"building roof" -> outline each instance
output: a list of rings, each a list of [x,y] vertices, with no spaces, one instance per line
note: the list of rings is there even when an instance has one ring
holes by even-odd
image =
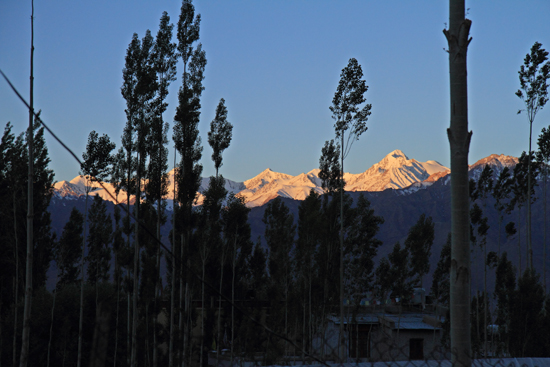
[[[435,319],[426,314],[408,313],[399,315],[384,313],[361,313],[356,316],[356,320],[354,323],[351,316],[344,318],[344,325],[348,324],[355,324],[355,322],[359,324],[382,324],[392,329],[413,330],[440,330],[441,328],[428,321],[428,319]],[[329,315],[328,319],[338,325],[340,324],[340,318],[335,315]]]

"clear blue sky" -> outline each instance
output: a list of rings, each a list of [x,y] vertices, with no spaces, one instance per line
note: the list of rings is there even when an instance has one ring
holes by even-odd
[[[196,11],[202,14],[200,39],[207,57],[200,129],[204,147],[203,161],[205,177],[215,172],[206,136],[219,99],[225,98],[229,113],[228,118],[234,125],[233,141],[224,154],[221,172],[226,178],[243,182],[267,168],[294,175],[317,168],[322,144],[334,135],[329,107],[342,69],[351,57],[356,57],[363,68],[369,90],[366,99],[373,105],[368,130],[354,146],[345,164],[345,171],[356,173],[364,171],[394,149],[401,149],[410,157],[422,161],[434,159],[449,167],[449,152],[446,129],[449,125],[448,59],[443,29],[448,19],[448,1],[358,1],[345,0],[259,1],[195,0]],[[125,121],[125,102],[120,93],[125,52],[134,31],[142,38],[148,28],[155,35],[161,14],[165,9],[177,24],[180,1],[109,0],[85,1],[35,0],[35,108],[42,109],[42,117],[79,156],[84,151],[88,133],[92,130],[107,134],[119,144]],[[550,0],[502,1],[467,1],[468,16],[473,22],[468,58],[470,127],[474,131],[470,153],[470,163],[493,153],[518,156],[528,145],[528,124],[525,115],[515,115],[523,103],[513,94],[519,87],[517,72],[532,44],[537,41],[550,51]],[[31,0],[1,0],[0,5],[0,67],[27,97],[28,90]],[[10,120],[18,133],[28,124],[27,112],[4,81],[0,80],[0,128]],[[46,137],[57,181],[69,180],[78,174],[79,167],[51,137]],[[172,125],[181,75],[180,67],[177,81],[172,84],[165,119]],[[535,138],[543,126],[550,125],[550,103],[537,117],[533,130]]]

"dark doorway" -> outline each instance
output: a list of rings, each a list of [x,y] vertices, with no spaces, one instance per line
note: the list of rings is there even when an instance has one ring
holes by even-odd
[[[412,360],[423,360],[424,358],[423,349],[423,339],[417,338],[412,338],[414,339],[410,339],[409,350],[410,354],[409,359]]]
[[[370,337],[371,325],[362,325],[351,325],[350,329],[350,337],[349,358],[370,358]]]

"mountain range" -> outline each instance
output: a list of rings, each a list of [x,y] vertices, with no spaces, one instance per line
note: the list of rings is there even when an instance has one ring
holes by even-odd
[[[426,185],[434,182],[448,173],[449,169],[435,161],[420,162],[414,159],[409,159],[401,150],[394,150],[377,163],[361,174],[344,173],[344,177],[346,184],[345,190],[350,192],[363,191],[375,192],[390,189],[403,189],[422,182]],[[254,207],[261,206],[278,196],[296,200],[304,200],[312,189],[320,194],[324,192],[319,174],[319,169],[314,169],[306,173],[302,173],[296,176],[275,172],[268,168],[256,176],[243,182],[237,182],[227,179],[225,187],[228,192],[243,196],[248,207]],[[84,177],[78,176],[70,181],[62,181],[55,184],[54,189],[54,195],[59,198],[73,199],[86,195],[86,181]],[[100,195],[104,200],[126,202],[128,194],[122,189],[116,197],[114,187],[111,183],[103,183],[103,187],[97,182],[88,183],[91,195]],[[168,203],[168,208],[172,208],[174,187],[173,185],[174,169],[168,173],[168,193],[165,198]],[[208,187],[210,178],[202,178],[196,205],[201,205],[203,198],[202,194]]]
[[[450,183],[449,169],[434,161],[419,162],[396,150],[361,174],[345,174],[346,189],[355,204],[360,193],[368,199],[375,214],[383,217],[384,221],[376,237],[384,243],[378,250],[378,258],[385,256],[390,252],[396,242],[404,243],[409,230],[422,214],[432,217],[435,225],[435,238],[430,257],[430,273],[434,270],[442,247],[445,243],[451,228]],[[299,206],[311,189],[321,193],[322,189],[317,169],[294,176],[266,169],[254,178],[243,182],[226,181],[226,190],[244,196],[250,209],[249,218],[253,241],[264,236],[265,225],[262,221],[267,202],[280,195],[297,223]],[[506,214],[499,232],[498,215],[493,198],[489,196],[483,210],[489,221],[487,251],[509,251],[509,258],[520,259],[518,242],[524,252],[525,234],[525,207],[522,207],[521,222],[517,236],[505,237],[504,224],[518,220],[519,213],[517,208]],[[83,178],[77,177],[69,182],[63,181],[56,184],[49,210],[52,214],[52,227],[59,237],[72,209],[76,207],[83,213],[85,204],[85,187]],[[533,246],[535,267],[542,270],[544,224],[542,182],[534,188],[537,199],[532,207]],[[476,180],[486,164],[491,166],[496,177],[504,167],[513,168],[519,160],[515,157],[493,154],[470,165],[469,175]],[[115,204],[105,189],[94,183],[91,194],[101,196],[108,201],[108,209],[112,214]],[[172,224],[168,221],[161,230],[163,244],[170,247],[169,234]],[[200,204],[202,192],[208,187],[209,178],[203,178],[197,204]],[[120,202],[126,202],[126,194],[121,191],[117,197]],[[168,195],[168,218],[171,218],[171,195]],[[106,190],[113,191],[113,186],[105,182]],[[479,289],[481,283],[474,281],[473,287]],[[495,280],[489,278],[489,285]],[[519,269],[519,263],[514,263]],[[169,178],[173,178],[172,171]]]

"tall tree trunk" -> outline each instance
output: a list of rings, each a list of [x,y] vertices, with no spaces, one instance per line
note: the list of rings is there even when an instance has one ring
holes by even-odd
[[[179,295],[179,332],[181,337],[183,326],[183,298],[183,253],[184,239],[182,233],[181,237],[180,250],[180,267],[179,272],[180,272]],[[185,361],[185,356],[182,356],[180,352],[180,362],[183,367],[184,359]]]
[[[170,326],[169,357],[169,367],[173,367],[174,359],[174,331],[175,299],[176,274],[175,268],[176,264],[175,257],[175,248],[174,246],[175,236],[173,236],[172,247],[172,273],[171,286],[170,317]],[[175,228],[173,225],[173,232],[175,232]]]
[[[204,285],[205,271],[205,266],[206,260],[204,256],[203,261],[202,268],[201,289],[202,287],[201,294],[201,341],[200,350],[199,367],[203,367],[203,361],[204,339],[204,329],[205,299]]]
[[[547,240],[547,179],[548,175],[547,170],[548,168],[547,163],[544,166],[544,184],[543,188],[544,192],[544,230],[543,253],[543,264],[544,294],[547,294],[546,271],[546,262]]]
[[[86,189],[85,209],[84,224],[84,230],[82,251],[80,271],[81,273],[81,283],[80,306],[79,327],[78,346],[77,363],[77,367],[81,367],[82,347],[82,340],[83,318],[84,289],[84,262],[86,243],[87,217],[88,198],[89,190],[87,183],[88,181],[85,175]]]
[[[484,246],[484,302],[484,358],[487,358],[488,346],[488,340],[487,331],[488,326],[487,321],[488,316],[487,291],[487,243],[485,243]]]
[[[154,298],[153,321],[153,367],[157,367],[158,363],[157,350],[157,318],[158,308],[157,303],[159,295],[160,271],[160,244],[161,236],[160,231],[161,223],[160,225],[161,209],[161,200],[159,194],[159,198],[157,202],[157,232],[156,234],[159,244],[157,244],[156,261],[156,268],[155,289]]]
[[[518,279],[521,277],[522,273],[522,266],[521,247],[521,206],[518,205],[518,255]]]
[[[131,344],[130,340],[131,332],[131,318],[130,297],[130,292],[128,292],[127,295],[127,366],[130,366],[131,358]]]
[[[146,328],[145,347],[147,359],[147,366],[150,367],[151,365],[150,341],[149,328],[149,307],[148,303],[146,303],[145,308],[145,322]]]
[[[222,290],[223,278],[223,274],[225,251],[225,247],[222,249],[221,262],[220,282],[219,289],[219,295],[218,316],[218,336],[217,349],[216,366],[219,366],[219,359],[221,351],[221,298]]]
[[[189,360],[191,357],[191,352],[188,353],[188,346],[190,337],[191,329],[191,324],[190,301],[190,295],[189,284],[188,280],[190,275],[189,273],[190,265],[190,261],[188,256],[187,263],[187,274],[185,288],[185,293],[184,298],[185,296],[184,307],[184,312],[186,319],[184,326],[183,335],[183,358],[182,367],[185,363],[189,363],[190,366],[192,361],[187,362],[187,356],[189,353]]]
[[[16,209],[15,190],[13,190],[13,194],[14,228],[15,249],[14,250],[15,264],[14,291],[15,295],[14,302],[14,318],[13,341],[13,347],[12,366],[16,366],[17,355],[16,351],[17,339],[18,313],[19,291],[19,248],[17,230],[17,214]]]
[[[51,316],[50,330],[49,337],[48,345],[47,358],[47,367],[51,366],[50,365],[50,356],[51,346],[53,335],[54,314],[55,310],[55,306],[57,291],[57,278],[56,280],[56,287],[53,292],[54,292],[53,303],[52,305]]]
[[[176,239],[176,228],[175,224],[176,214],[176,173],[177,175],[176,166],[176,149],[174,149],[174,162],[173,177],[172,179],[174,187],[173,186],[172,223],[172,245],[171,249],[172,253],[172,270],[171,289],[170,312],[170,316],[169,359],[169,367],[174,367],[174,329],[175,299],[176,275],[176,263],[175,259],[176,253],[175,243]]]
[[[341,364],[344,360],[344,353],[343,349],[344,345],[344,331],[343,327],[344,313],[344,307],[343,303],[344,299],[344,288],[343,284],[344,280],[343,257],[344,237],[344,230],[343,201],[344,185],[343,181],[344,177],[344,131],[342,131],[341,136],[341,160],[340,195],[340,231],[339,235],[340,243],[340,314],[339,335],[338,354]]]
[[[22,345],[21,348],[20,367],[26,367],[28,362],[30,331],[30,323],[33,285],[32,280],[33,250],[33,221],[34,217],[33,204],[33,193],[34,169],[33,165],[34,161],[33,152],[33,137],[34,133],[33,128],[34,113],[33,104],[33,81],[34,83],[33,70],[34,40],[34,1],[32,1],[31,28],[31,46],[30,69],[30,103],[29,116],[28,139],[28,200],[27,223],[27,247],[26,270],[25,297],[23,320]]]
[[[135,211],[135,226],[134,255],[133,291],[132,308],[132,349],[130,366],[135,367],[137,362],[137,331],[138,317],[137,306],[138,284],[139,249],[139,225],[140,215],[139,211],[141,194],[141,187],[140,189],[141,180],[140,171],[142,155],[138,152],[136,183],[136,194],[134,207]]]
[[[116,316],[115,337],[114,355],[113,359],[113,367],[116,367],[117,360],[118,342],[119,317],[120,294],[120,284],[119,273],[117,270],[117,275],[116,279],[117,285],[117,291],[116,312]],[[117,269],[118,265],[118,256],[116,252],[115,253],[115,269]]]
[[[527,258],[528,264],[527,266],[533,271],[533,254],[531,236],[531,190],[532,186],[531,173],[532,168],[531,165],[531,159],[532,155],[531,151],[532,141],[532,126],[533,122],[530,118],[529,146],[528,157],[528,182],[527,205],[527,244],[528,254]]]
[[[231,314],[232,312],[231,319],[231,358],[231,366],[233,366],[234,350],[234,332],[235,324],[234,315],[235,293],[235,277],[236,259],[237,255],[236,250],[236,238],[234,242],[232,265],[232,297]]]
[[[450,127],[447,131],[450,144],[451,160],[451,190],[452,252],[450,286],[451,348],[453,366],[471,367],[470,308],[469,296],[470,290],[470,255],[469,236],[470,232],[469,207],[468,156],[471,134],[468,129],[467,70],[467,50],[469,42],[469,30],[471,26],[471,21],[465,18],[465,11],[464,0],[449,0],[449,30],[443,30],[449,45],[450,91]]]

